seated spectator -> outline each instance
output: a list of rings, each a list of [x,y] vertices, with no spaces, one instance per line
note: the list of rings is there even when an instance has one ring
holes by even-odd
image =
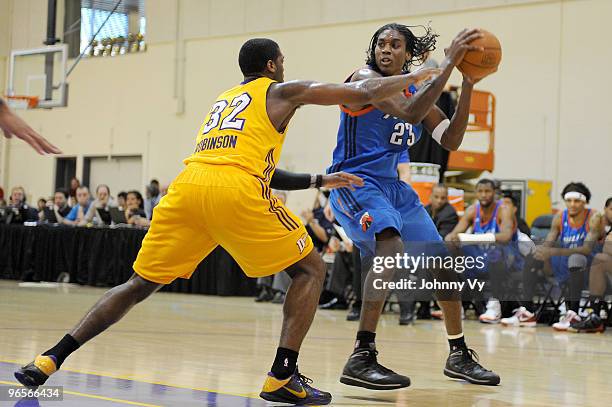
[[[590,269],[589,278],[589,304],[591,311],[585,319],[580,321],[575,321],[570,324],[568,331],[589,333],[602,332],[605,330],[605,322],[600,318],[601,308],[605,303],[604,296],[606,289],[606,280],[607,276],[612,276],[612,197],[607,199],[604,209],[604,213],[601,217],[602,231],[602,240],[601,251],[595,255]],[[601,216],[597,214],[593,218]]]
[[[71,209],[68,205],[68,192],[61,188],[56,190],[54,196],[53,201],[48,201],[46,206],[42,213],[41,221],[45,221],[49,223],[63,223],[63,219],[70,213]]]
[[[524,219],[518,216],[518,203],[516,199],[511,195],[507,194],[506,193],[502,199],[502,204],[509,207],[515,219],[518,230],[523,234],[527,236],[531,236],[531,230]]]
[[[5,223],[10,224],[22,224],[25,222],[38,222],[38,212],[36,209],[29,206],[26,201],[26,194],[24,188],[18,185],[11,190],[10,200],[7,209],[5,217]]]
[[[104,184],[99,184],[96,189],[96,198],[90,206],[83,220],[81,221],[80,226],[84,226],[88,223],[92,223],[96,225],[108,225],[111,223],[111,219],[109,211],[109,208],[117,206],[114,201],[110,193],[110,188]]]
[[[302,212],[302,217],[307,230],[313,241],[315,247],[319,253],[324,252],[330,238],[334,233],[334,229],[333,225],[326,217],[324,211],[329,196],[329,192],[318,191],[315,200],[312,210],[306,210]]]
[[[501,201],[496,200],[496,192],[495,183],[488,179],[482,179],[477,182],[476,187],[477,202],[466,210],[465,214],[451,232],[444,239],[450,242],[472,241],[479,244],[463,245],[462,250],[464,254],[475,258],[481,256],[486,257],[486,269],[476,272],[488,272],[490,285],[490,294],[487,300],[486,311],[478,317],[481,323],[499,323],[502,316],[501,301],[504,290],[503,283],[507,266],[505,262],[503,247],[498,244],[506,244],[513,240],[517,240],[515,219],[509,207],[502,205]],[[476,270],[463,273],[467,275],[474,274]],[[472,227],[472,233],[465,234],[470,227]],[[493,245],[485,245],[481,243],[493,243]],[[470,234],[477,235],[470,238]]]
[[[127,192],[123,191],[121,191],[117,196],[117,205],[120,210],[125,210],[127,206],[126,204],[127,196]]]
[[[448,202],[448,188],[443,184],[438,184],[433,189],[430,198],[430,203],[424,208],[431,217],[436,227],[442,238],[445,238],[456,226],[459,220],[456,212],[453,206]]]
[[[331,298],[327,299],[324,303],[320,305],[320,309],[339,309],[343,310],[348,309],[348,303],[346,297],[347,286],[351,284],[354,271],[353,267],[354,263],[352,255],[353,245],[348,237],[340,235],[340,232],[335,235],[330,237],[328,244],[328,252],[333,254],[333,262],[329,268],[329,276],[325,288],[326,292],[331,293]],[[338,231],[342,231],[341,226],[336,226]]]
[[[602,235],[601,218],[594,216],[597,212],[586,207],[592,197],[589,189],[582,183],[572,183],[565,186],[561,195],[565,202],[566,209],[554,217],[550,231],[543,244],[537,247],[534,255],[535,259],[544,263],[543,269],[546,274],[553,275],[559,284],[567,285],[566,306],[567,311],[553,327],[556,331],[567,331],[571,324],[582,320],[578,314],[581,292],[584,287],[585,274],[595,245]],[[533,280],[535,267],[527,270],[524,283],[527,299],[533,298]]]
[[[150,222],[148,219],[144,210],[144,202],[141,193],[135,190],[127,192],[126,206],[125,213],[125,217],[128,224],[137,226],[142,227],[146,227],[150,226]]]
[[[37,211],[39,216],[39,220],[42,220],[44,217],[44,209],[47,205],[47,200],[44,198],[39,198],[38,202],[37,203]]]
[[[459,220],[458,216],[453,206],[449,203],[448,196],[448,187],[443,184],[439,184],[433,187],[430,197],[430,203],[424,207],[432,219],[440,236],[444,239],[454,228],[457,224]],[[418,319],[430,319],[432,316],[430,309],[430,305],[429,301],[421,301],[417,316]],[[439,309],[434,309],[434,315],[437,319],[442,317],[442,311]]]
[[[71,208],[78,204],[77,203],[78,199],[77,198],[77,190],[80,186],[80,181],[75,177],[73,177],[70,181],[69,197],[68,204]]]
[[[159,204],[161,197],[161,193],[160,188],[159,181],[154,178],[146,188],[146,198],[144,208],[148,219],[152,219],[153,209]]]
[[[80,225],[85,219],[85,217],[89,210],[91,206],[89,189],[85,185],[77,188],[76,192],[76,196],[77,204],[73,206],[70,212],[59,222],[68,225]]]

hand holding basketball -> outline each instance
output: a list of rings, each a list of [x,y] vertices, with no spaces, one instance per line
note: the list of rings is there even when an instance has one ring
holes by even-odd
[[[502,55],[501,46],[499,40],[490,32],[480,29],[481,36],[470,43],[471,47],[476,47],[479,49],[471,49],[466,52],[462,60],[457,67],[470,82],[474,83],[487,76],[497,71]]]
[[[472,43],[483,36],[483,35],[479,29],[465,29],[460,32],[457,35],[453,40],[450,46],[444,50],[446,56],[451,63],[456,66],[461,62],[468,51],[481,51],[483,47]]]

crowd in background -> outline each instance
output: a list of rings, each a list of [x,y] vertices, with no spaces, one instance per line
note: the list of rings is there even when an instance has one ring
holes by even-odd
[[[28,225],[43,224],[55,224],[77,226],[113,226],[117,225],[144,228],[149,227],[153,214],[153,210],[160,200],[163,193],[157,180],[153,179],[146,187],[145,197],[137,190],[121,191],[114,197],[108,185],[104,184],[97,185],[94,190],[90,190],[88,186],[82,185],[77,178],[73,178],[68,188],[57,188],[52,197],[44,198],[39,198],[35,206],[27,201],[26,191],[21,185],[11,188],[10,193],[5,200],[4,193],[0,188],[0,223],[7,224],[24,224]]]
[[[587,207],[592,195],[583,183],[571,183],[566,186],[561,195],[566,208],[553,215],[545,215],[535,220],[533,234],[529,225],[518,214],[519,204],[511,194],[502,194],[496,181],[481,179],[476,186],[476,201],[461,218],[448,200],[448,188],[442,184],[435,186],[430,197],[430,202],[425,208],[443,239],[450,245],[461,241],[462,253],[488,254],[485,272],[476,276],[488,281],[486,288],[478,298],[464,298],[464,312],[484,323],[524,327],[535,327],[537,323],[549,323],[556,331],[601,332],[612,322],[612,311],[606,301],[606,294],[612,294],[612,198],[608,198],[602,211]],[[359,251],[346,236],[334,218],[327,201],[329,194],[320,190],[311,209],[300,214],[317,250],[328,265],[328,274],[324,290],[320,298],[320,308],[348,310],[347,320],[359,320],[361,309],[362,273],[369,269],[367,264],[362,265]],[[443,319],[444,315],[433,300],[419,302],[410,291],[389,292],[387,309],[399,308],[399,324],[404,325],[414,324],[417,319]],[[258,280],[259,292],[256,301],[282,303],[290,281],[289,277],[282,273],[275,276]],[[506,238],[503,231],[505,221],[510,225]],[[481,244],[491,238],[492,247]],[[470,278],[475,274],[465,273],[462,278]],[[467,241],[477,242],[471,245]]]

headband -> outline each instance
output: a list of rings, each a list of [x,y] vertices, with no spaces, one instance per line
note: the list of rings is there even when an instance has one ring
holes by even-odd
[[[579,192],[573,191],[569,192],[567,192],[564,196],[564,200],[574,199],[579,200],[586,202],[587,200],[586,196],[583,194]]]

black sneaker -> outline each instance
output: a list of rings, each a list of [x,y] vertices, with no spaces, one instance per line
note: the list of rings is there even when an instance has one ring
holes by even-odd
[[[430,308],[430,304],[426,301],[422,301],[421,303],[420,301],[420,307],[418,308],[417,315],[417,319],[426,320],[432,319]]]
[[[486,369],[478,363],[478,356],[474,350],[465,348],[466,349],[459,349],[450,353],[445,366],[444,373],[446,376],[457,379],[462,379],[474,384],[485,385],[498,385],[500,382],[500,377],[492,371]]]
[[[378,351],[374,350],[364,349],[357,351],[351,355],[344,368],[340,381],[343,384],[365,388],[373,390],[392,390],[410,386],[410,378],[400,375],[381,365],[377,361],[377,357]]]
[[[361,307],[361,303],[355,302],[352,306],[346,318],[347,321],[356,321],[360,320]]]
[[[344,310],[348,309],[348,305],[344,299],[338,297],[334,297],[329,301],[319,306],[320,309],[335,310]]]
[[[289,379],[282,380],[276,379],[272,373],[269,372],[260,395],[264,400],[274,402],[289,403],[295,405],[326,405],[330,403],[332,399],[331,394],[317,389],[311,386],[312,380],[300,374],[297,370]]]
[[[33,361],[17,370],[14,374],[15,378],[24,386],[30,388],[37,388],[45,383],[49,376],[57,371],[57,363],[54,356],[47,356],[39,355]]]
[[[568,332],[581,333],[596,333],[605,331],[605,325],[599,316],[592,312],[587,318],[580,321],[572,322],[567,330]]]
[[[416,315],[414,312],[414,302],[410,302],[406,303],[400,302],[400,310],[399,325],[409,325],[413,323],[416,319]]]

